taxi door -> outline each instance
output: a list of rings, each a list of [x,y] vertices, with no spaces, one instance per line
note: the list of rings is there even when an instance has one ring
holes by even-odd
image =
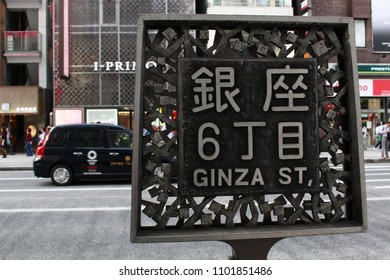
[[[106,175],[108,171],[107,140],[107,135],[105,132],[105,127],[101,126],[102,127],[78,127],[73,131],[72,148],[72,164],[76,177],[86,177],[91,179],[95,179]]]
[[[113,127],[108,129],[109,140],[110,142],[108,154],[108,173],[112,176],[116,178],[131,178],[132,152],[132,136],[131,132],[125,129],[119,127],[115,128]]]

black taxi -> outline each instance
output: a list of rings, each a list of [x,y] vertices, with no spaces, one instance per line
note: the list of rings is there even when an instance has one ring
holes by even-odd
[[[39,177],[50,178],[54,184],[62,186],[71,184],[76,180],[102,180],[100,179],[119,180],[131,179],[132,149],[132,143],[133,135],[132,131],[120,126],[104,124],[74,124],[70,125],[62,125],[54,127],[51,131],[46,141],[37,150],[33,164],[34,176]]]

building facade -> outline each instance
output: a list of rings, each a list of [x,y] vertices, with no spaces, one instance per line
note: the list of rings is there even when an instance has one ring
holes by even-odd
[[[293,16],[294,12],[292,2],[292,0],[209,0],[208,5],[207,14],[221,14],[244,15],[268,15]]]
[[[192,14],[196,13],[223,14],[328,16],[354,17],[355,22],[362,119],[371,134],[372,141],[377,121],[388,121],[390,114],[390,66],[388,30],[381,8],[387,0],[349,0],[343,1],[295,0],[101,0],[1,0],[0,5],[0,52],[0,123],[11,127],[20,142],[22,143],[26,126],[33,126],[36,130],[49,124],[56,125],[65,123],[86,122],[106,122],[115,123],[132,128],[133,122],[134,89],[137,27],[137,13],[169,13]]]
[[[134,97],[137,24],[137,13],[167,13],[194,14],[196,10],[195,0],[168,0],[164,1],[154,0],[67,0],[62,1],[54,0],[54,13],[53,17],[54,35],[54,69],[53,124],[58,124],[80,122],[106,122],[122,125],[129,128],[133,128],[133,113]]]
[[[25,127],[31,127],[34,136],[39,128],[48,124],[49,120],[46,112],[51,111],[52,81],[52,70],[50,66],[48,57],[51,47],[51,28],[49,14],[49,7],[50,3],[46,0],[35,0],[29,1],[8,0],[0,2],[1,55],[0,76],[0,124],[10,128],[13,136],[14,146],[23,148]]]
[[[385,8],[389,1],[384,0],[347,0],[343,1],[333,0],[326,1],[316,0],[311,0],[309,4],[312,16],[329,16],[352,17],[355,21],[355,31],[360,93],[362,117],[362,122],[368,129],[369,135],[368,140],[369,144],[375,144],[375,129],[378,122],[388,122],[390,115],[390,30],[387,12]]]

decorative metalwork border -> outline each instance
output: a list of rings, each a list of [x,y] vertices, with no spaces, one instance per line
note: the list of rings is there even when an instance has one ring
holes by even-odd
[[[221,240],[286,237],[286,236],[359,232],[364,231],[367,226],[365,183],[361,138],[361,130],[353,22],[347,18],[322,18],[223,16],[201,15],[155,15],[145,14],[139,16],[137,46],[137,65],[152,65],[156,67],[137,67],[136,78],[136,111],[133,162],[131,240],[135,242]],[[177,111],[178,61],[182,58],[264,58],[281,59],[310,57],[317,60],[318,70],[317,84],[318,88],[320,149],[320,182],[319,191],[309,193],[251,194],[239,194],[228,197],[213,196],[201,197],[181,197],[174,179],[178,166],[164,159],[178,156],[178,138],[180,128],[176,119],[171,118],[173,110]],[[162,131],[154,131],[152,125],[156,120],[165,123],[166,129]],[[215,32],[214,40],[210,36],[210,31]]]

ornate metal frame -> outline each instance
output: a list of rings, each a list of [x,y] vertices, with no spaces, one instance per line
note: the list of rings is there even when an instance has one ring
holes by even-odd
[[[361,129],[353,23],[350,18],[218,16],[206,15],[155,15],[145,14],[139,16],[137,46],[137,65],[152,64],[156,67],[137,67],[135,107],[136,112],[133,160],[131,236],[132,242],[147,242],[248,239],[261,238],[278,238],[290,236],[359,232],[365,231],[367,227],[365,184],[361,138]],[[250,194],[236,194],[232,196],[213,196],[195,197],[181,196],[173,177],[180,171],[175,164],[164,161],[167,157],[178,156],[178,132],[170,139],[169,134],[183,129],[171,115],[173,110],[180,111],[177,105],[179,73],[178,67],[180,58],[215,58],[232,59],[242,57],[243,51],[248,58],[264,58],[281,59],[310,57],[316,59],[318,67],[317,87],[318,91],[320,150],[319,159],[320,181],[317,191],[308,193]],[[166,123],[166,130],[154,132],[151,124],[157,120]],[[209,35],[211,30],[216,33],[213,40]]]

